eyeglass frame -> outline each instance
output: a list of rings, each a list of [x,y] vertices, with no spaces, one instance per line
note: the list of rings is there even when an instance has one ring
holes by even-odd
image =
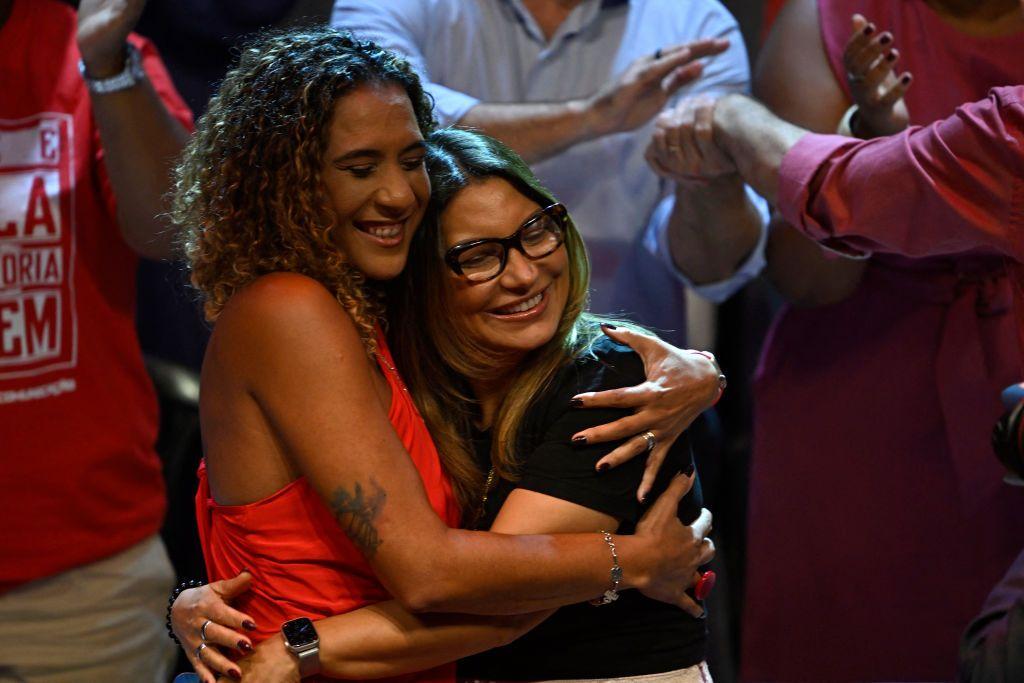
[[[461,243],[449,248],[445,254],[444,259],[450,270],[459,276],[465,278],[474,284],[487,282],[496,278],[503,273],[507,265],[509,250],[515,247],[527,260],[535,261],[551,255],[564,244],[566,231],[569,221],[568,211],[561,202],[557,202],[538,210],[523,222],[515,232],[505,238],[484,238]],[[458,261],[458,255],[470,249],[487,243],[496,243],[501,245],[503,249],[498,270],[490,277],[480,280],[471,280],[469,276],[463,273],[462,266]],[[558,243],[548,252],[539,256],[530,256],[522,243],[521,238],[523,231],[545,216],[553,218],[559,226]]]

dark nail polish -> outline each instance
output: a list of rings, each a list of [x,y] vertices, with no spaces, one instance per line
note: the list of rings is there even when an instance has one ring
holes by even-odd
[[[252,647],[247,641],[241,640],[238,643],[238,649],[244,652],[252,652]]]
[[[252,631],[256,630],[257,626],[253,621],[249,620],[245,620],[242,624],[246,630]]]
[[[869,36],[873,34],[875,30],[875,28],[873,25],[869,24],[863,29],[863,33],[865,36]]]
[[[588,439],[584,436],[576,436],[572,438],[572,444],[577,446],[581,446],[586,445]]]
[[[879,38],[879,43],[883,45],[886,45],[892,42],[892,36],[887,34],[884,35]]]
[[[607,463],[600,463],[596,468],[598,472],[604,472],[608,470],[609,468],[609,464]]]
[[[241,672],[238,670],[233,669],[229,670],[229,675],[235,680],[241,680],[242,676]]]
[[[570,400],[569,405],[574,408],[578,408],[583,407],[584,403],[583,400],[577,397],[575,397]]]
[[[886,55],[886,60],[889,62],[894,62],[896,59],[896,54],[892,52],[891,52]]]
[[[692,461],[687,464],[683,471],[684,476],[690,477],[695,471],[695,466]]]
[[[902,84],[906,85],[910,83],[911,81],[911,76],[907,75],[905,75],[900,79]]]
[[[614,330],[618,329],[616,325],[605,323],[601,325],[604,329]]]
[[[648,499],[647,495],[646,494],[644,495],[639,497],[639,502],[642,504],[646,504]]]

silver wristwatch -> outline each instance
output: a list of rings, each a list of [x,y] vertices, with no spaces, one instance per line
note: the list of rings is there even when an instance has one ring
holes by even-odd
[[[128,89],[134,86],[145,78],[145,73],[142,67],[141,57],[137,49],[130,43],[125,44],[125,65],[121,72],[108,78],[100,79],[89,77],[83,60],[79,60],[79,69],[83,79],[90,93],[101,94],[112,93]]]
[[[305,677],[319,673],[321,669],[319,655],[319,638],[312,621],[305,616],[285,622],[281,628],[285,644],[289,651],[298,658],[300,676]]]

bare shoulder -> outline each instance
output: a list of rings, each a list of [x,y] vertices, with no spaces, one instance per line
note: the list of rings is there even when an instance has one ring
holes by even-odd
[[[763,101],[777,114],[795,124],[819,132],[833,132],[848,103],[829,65],[820,28],[817,0],[790,0],[779,14],[761,51],[755,71],[753,87],[755,96]]]
[[[300,358],[324,357],[326,353],[336,360],[343,358],[366,360],[365,351],[354,322],[328,289],[319,281],[301,274],[282,272],[261,276],[233,295],[216,322],[212,343],[233,349],[236,363],[248,361],[257,365],[274,364],[283,357],[296,361]]]

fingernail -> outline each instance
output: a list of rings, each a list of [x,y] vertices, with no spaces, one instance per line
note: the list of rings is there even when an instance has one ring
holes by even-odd
[[[243,640],[238,640],[238,649],[244,652],[252,652],[252,646],[248,642]]]
[[[578,408],[583,407],[584,403],[582,399],[577,397],[575,397],[570,400],[569,405],[574,408]]]
[[[690,477],[695,471],[695,466],[692,461],[687,464],[683,471],[684,476]]]
[[[879,42],[880,44],[885,45],[891,42],[892,40],[892,36],[888,34],[885,34],[880,37]]]
[[[230,669],[229,674],[233,679],[237,680],[241,680],[242,676],[242,675],[240,671],[235,669]]]
[[[614,330],[618,329],[616,325],[608,324],[609,323],[605,323],[601,325],[602,328],[607,329]]]
[[[912,79],[910,75],[905,75],[900,78],[901,82],[905,85],[910,83]]]
[[[252,631],[256,630],[257,626],[256,623],[250,620],[245,620],[242,624],[245,629]]]
[[[604,472],[608,470],[609,468],[609,464],[605,462],[603,462],[598,464],[596,468],[598,472]]]
[[[247,567],[240,570],[239,573],[252,573],[250,569]]]
[[[582,435],[578,436],[574,436],[571,440],[573,445],[581,446],[586,445],[587,441],[587,437]]]
[[[863,30],[863,34],[866,36],[869,36],[873,34],[875,30],[875,28],[872,24],[868,24]]]
[[[896,54],[892,52],[891,52],[886,55],[886,59],[887,61],[892,62],[896,60]]]

